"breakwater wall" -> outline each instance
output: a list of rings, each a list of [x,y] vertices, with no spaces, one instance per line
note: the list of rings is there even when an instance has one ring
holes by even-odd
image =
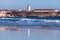
[[[47,9],[35,9],[30,11],[26,10],[0,10],[0,17],[25,17],[23,18],[28,17],[59,17],[60,15],[60,10]]]

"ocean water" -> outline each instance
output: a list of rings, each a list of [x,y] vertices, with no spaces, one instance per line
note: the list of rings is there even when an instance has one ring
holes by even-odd
[[[60,20],[58,19],[35,19],[21,18],[0,18],[0,27],[2,27],[2,29],[0,29],[0,40],[60,40]],[[9,28],[6,30],[3,28],[5,27]],[[8,29],[11,28],[13,29]],[[17,29],[16,30],[16,28],[17,28]]]
[[[34,19],[22,18],[0,18],[0,26],[58,26],[59,28],[60,24],[60,20],[58,19]]]

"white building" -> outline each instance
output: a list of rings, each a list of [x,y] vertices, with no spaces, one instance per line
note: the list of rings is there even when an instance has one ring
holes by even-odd
[[[0,17],[4,17],[8,16],[7,13],[9,13],[9,10],[0,10]]]
[[[30,4],[28,4],[27,9],[27,11],[31,11],[31,7]]]
[[[0,11],[0,17],[5,17],[6,16],[6,12],[4,11]]]

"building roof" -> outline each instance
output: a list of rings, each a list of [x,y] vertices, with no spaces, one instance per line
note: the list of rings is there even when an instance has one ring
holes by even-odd
[[[55,9],[53,9],[33,9],[36,10],[50,10],[48,11],[53,10]]]
[[[37,12],[57,12],[53,9],[35,9],[32,11]]]

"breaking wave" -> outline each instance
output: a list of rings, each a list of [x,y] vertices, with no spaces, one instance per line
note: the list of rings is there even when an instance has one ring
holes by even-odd
[[[60,26],[60,20],[56,19],[57,20],[47,19],[34,19],[22,18],[18,18],[12,19],[12,20],[7,18],[7,21],[6,19],[4,20],[0,20],[0,25],[9,26]]]

